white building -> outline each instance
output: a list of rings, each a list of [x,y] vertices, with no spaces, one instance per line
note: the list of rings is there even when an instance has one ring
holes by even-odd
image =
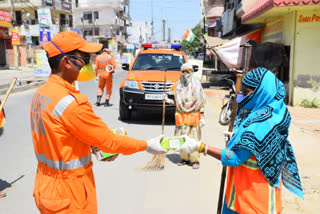
[[[91,42],[96,42],[103,43],[105,47],[108,47],[108,42],[111,40],[117,41],[119,50],[121,45],[125,43],[127,36],[127,27],[130,23],[129,10],[129,0],[73,0],[74,27],[79,29],[85,39]]]
[[[136,46],[141,44],[151,42],[152,31],[152,27],[150,22],[134,22],[128,29],[128,43],[135,44]]]

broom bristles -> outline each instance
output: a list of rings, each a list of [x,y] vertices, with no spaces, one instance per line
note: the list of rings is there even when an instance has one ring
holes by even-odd
[[[156,154],[158,155],[153,155],[152,159],[151,160],[147,162],[145,166],[141,168],[141,170],[148,171],[159,171],[164,169],[165,160],[166,158],[166,154]]]

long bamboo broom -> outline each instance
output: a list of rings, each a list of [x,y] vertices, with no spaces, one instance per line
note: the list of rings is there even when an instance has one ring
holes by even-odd
[[[14,86],[17,79],[15,76],[11,83],[9,88],[8,89],[4,98],[1,103],[0,108],[0,113],[1,113],[5,103],[6,103],[8,97]],[[3,118],[3,122],[1,118],[0,119],[0,129],[3,125],[5,120],[4,121],[4,116]]]
[[[166,154],[156,154],[158,155],[153,155],[152,159],[141,169],[146,171],[150,170],[156,171],[163,170],[164,168],[165,161],[166,157]],[[162,135],[164,135],[165,116],[165,111],[166,103],[164,98],[163,100],[163,104],[162,121]],[[166,79],[167,67],[168,63],[165,63],[164,76],[164,95],[166,95]]]

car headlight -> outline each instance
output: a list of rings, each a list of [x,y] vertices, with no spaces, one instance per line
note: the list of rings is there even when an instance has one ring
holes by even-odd
[[[125,83],[125,87],[133,89],[139,89],[139,87],[137,81],[130,80],[126,80]]]

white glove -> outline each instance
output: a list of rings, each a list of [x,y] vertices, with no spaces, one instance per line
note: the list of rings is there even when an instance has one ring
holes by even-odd
[[[206,123],[206,120],[203,118],[201,118],[200,121],[200,125],[201,129]]]
[[[189,154],[193,152],[198,151],[198,149],[200,146],[201,142],[198,141],[193,138],[190,137],[186,135],[184,135],[185,140],[184,144],[180,147],[181,150]]]
[[[225,131],[224,134],[224,138],[225,142],[228,142],[232,137],[234,133],[234,132]]]
[[[160,143],[161,139],[165,136],[161,135],[160,136],[147,140],[147,146],[146,151],[152,154],[162,154],[167,153],[167,149],[166,151],[161,145]]]
[[[95,81],[98,82],[99,80],[99,76],[96,76]]]

